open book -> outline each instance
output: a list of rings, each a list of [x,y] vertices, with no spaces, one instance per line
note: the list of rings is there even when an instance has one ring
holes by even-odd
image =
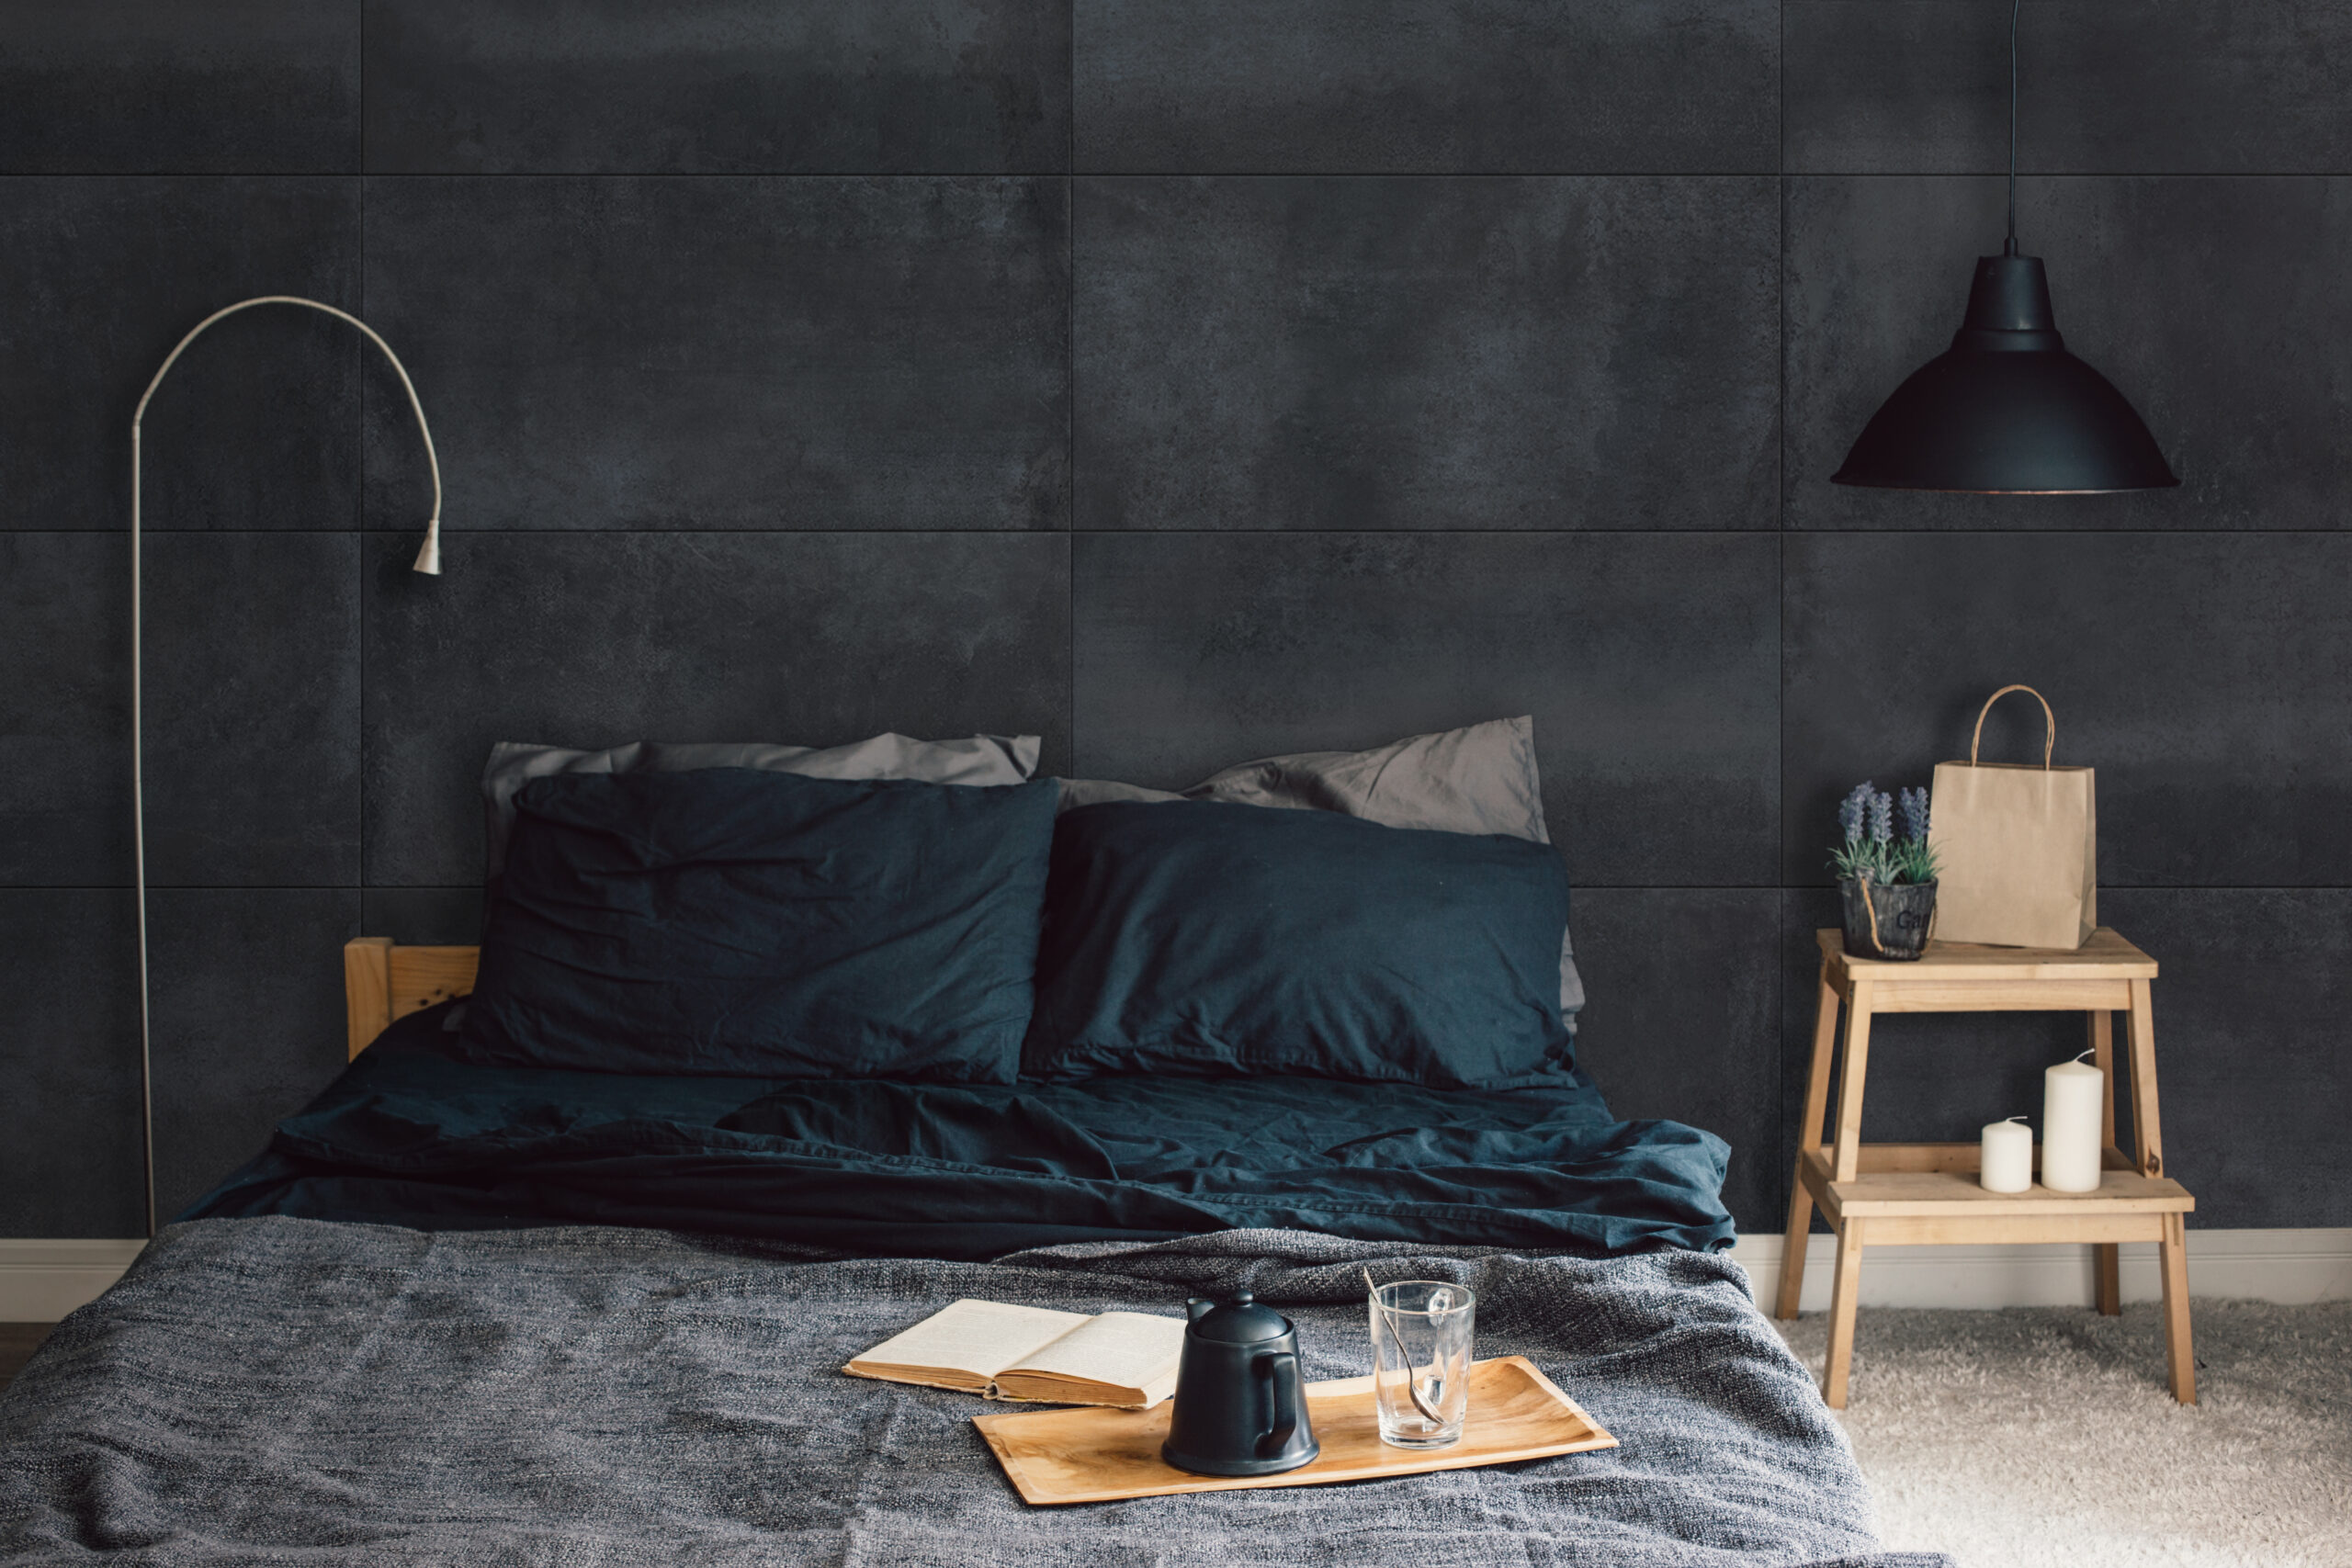
[[[1174,1389],[1188,1320],[1114,1310],[1099,1316],[964,1298],[851,1360],[842,1371],[856,1376],[945,1388],[1011,1401],[1146,1407],[1170,1396]]]

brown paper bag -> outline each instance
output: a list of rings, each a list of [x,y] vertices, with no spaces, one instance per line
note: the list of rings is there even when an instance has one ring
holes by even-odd
[[[2073,950],[2087,940],[2097,927],[2096,826],[2093,769],[2052,767],[2056,721],[2046,701],[2030,687],[2009,684],[1993,694],[1979,714],[1969,761],[1939,763],[1933,775],[1930,842],[1940,859],[1935,935],[1944,941]],[[1984,764],[1977,758],[1984,716],[2002,695],[2026,690],[2042,703],[2046,720],[2045,752],[2041,765]]]

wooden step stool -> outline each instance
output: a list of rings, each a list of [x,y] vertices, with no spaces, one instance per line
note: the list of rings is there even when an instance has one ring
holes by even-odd
[[[1917,962],[1868,960],[1847,955],[1838,929],[1816,931],[1822,956],[1815,1038],[1775,1313],[1784,1321],[1797,1316],[1812,1213],[1816,1202],[1836,1235],[1838,1250],[1823,1395],[1831,1407],[1846,1406],[1862,1249],[1869,1245],[2096,1243],[2099,1311],[2120,1312],[2117,1243],[2152,1241],[2159,1245],[2170,1392],[2184,1404],[2196,1399],[2186,1270],[2184,1214],[2194,1210],[2194,1198],[2163,1171],[2150,998],[2157,964],[2113,931],[2102,927],[2077,951],[2042,950],[1932,942]],[[1993,1194],[1979,1185],[1980,1143],[1865,1145],[1860,1137],[1871,1019],[1881,1013],[2075,1010],[2086,1012],[2095,1063],[2105,1075],[2102,1185],[2092,1194],[2055,1194],[2038,1183],[2020,1194]],[[2128,1159],[2116,1145],[2112,1016],[2127,1015],[2135,1149]],[[1833,1148],[1825,1150],[1825,1125],[1840,1003],[1847,1014]]]

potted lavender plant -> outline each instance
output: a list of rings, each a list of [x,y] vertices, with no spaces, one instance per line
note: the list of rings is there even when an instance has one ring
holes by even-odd
[[[1939,867],[1935,851],[1928,845],[1929,798],[1927,787],[1900,790],[1902,834],[1894,832],[1895,799],[1865,781],[1846,797],[1838,810],[1845,841],[1830,854],[1842,895],[1845,952],[1864,959],[1916,960],[1921,956],[1932,928]]]

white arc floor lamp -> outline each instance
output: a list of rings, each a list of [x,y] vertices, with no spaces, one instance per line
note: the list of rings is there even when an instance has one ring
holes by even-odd
[[[380,349],[398,376],[419,425],[432,478],[433,509],[413,570],[423,573],[438,575],[441,483],[434,444],[418,397],[404,367],[387,343],[360,319],[331,305],[300,297],[264,296],[239,301],[207,316],[186,334],[159,366],[137,405],[131,425],[131,705],[135,875],[137,902],[142,1141],[147,1234],[152,1238],[157,1230],[149,980],[149,945],[144,852],[141,690],[141,423],[148,404],[169,370],[195,339],[223,318],[259,305],[284,304],[318,310],[351,324]]]

